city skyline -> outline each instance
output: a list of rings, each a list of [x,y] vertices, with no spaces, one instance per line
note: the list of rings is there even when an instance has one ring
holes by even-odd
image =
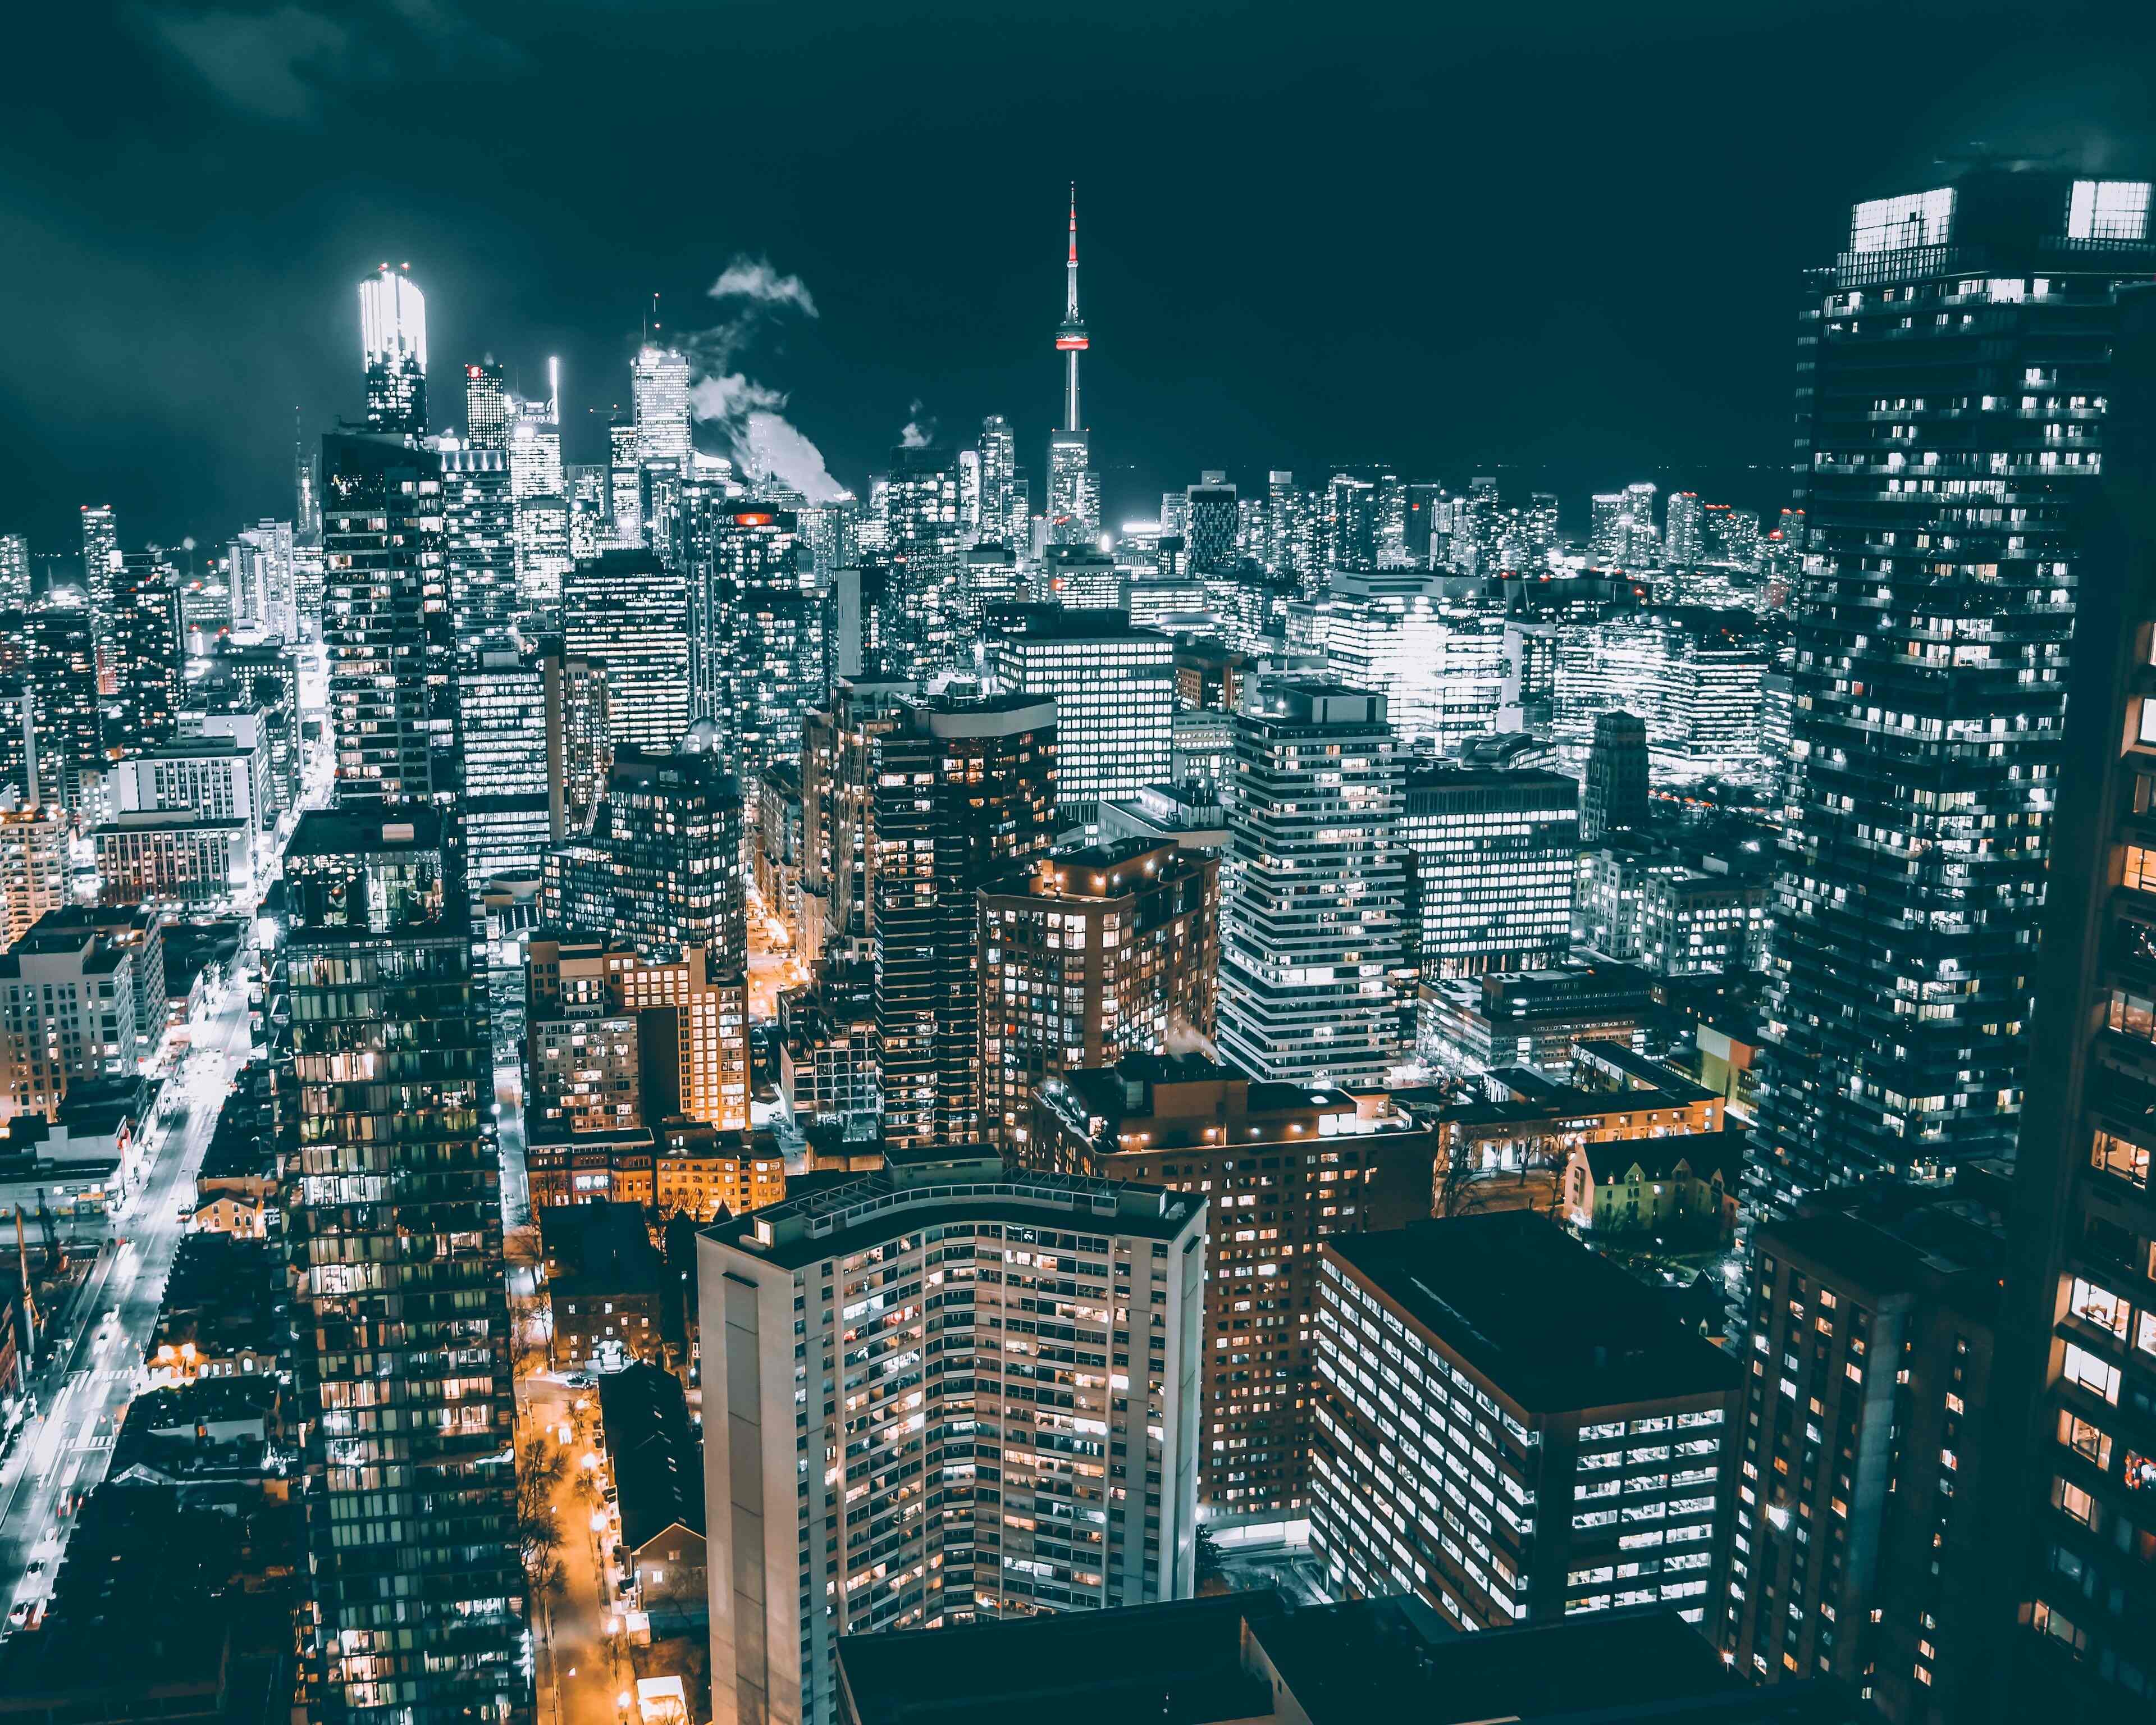
[[[290,407],[311,427],[361,412],[348,377],[350,285],[384,257],[409,260],[428,299],[437,378],[492,352],[526,395],[542,394],[547,355],[562,356],[569,459],[603,459],[604,408],[629,404],[629,362],[653,302],[670,333],[719,323],[706,290],[742,257],[803,285],[820,313],[768,321],[747,369],[857,491],[906,423],[932,416],[947,438],[992,412],[1010,416],[1034,481],[1060,393],[1038,344],[1070,179],[1086,198],[1090,416],[1109,517],[1209,466],[1237,476],[1378,458],[1436,479],[1509,465],[1556,468],[1566,498],[1635,473],[1730,459],[1764,465],[1755,507],[1776,492],[1788,332],[1751,308],[1788,300],[1799,269],[1831,247],[1837,203],[1966,152],[1971,131],[2000,151],[2064,150],[2092,172],[2147,152],[2128,78],[2010,80],[1994,44],[1938,39],[1917,10],[1860,8],[1871,62],[1921,40],[1939,100],[1917,115],[1881,110],[1872,81],[1791,9],[1703,44],[1673,13],[1618,37],[1585,15],[1554,45],[1502,23],[1402,23],[1382,82],[1327,39],[1284,71],[1270,19],[1224,33],[1203,11],[1161,13],[1140,55],[1029,19],[983,40],[860,23],[844,39],[912,66],[952,99],[927,119],[845,54],[817,64],[855,103],[843,129],[808,145],[759,88],[729,96],[738,132],[718,178],[788,149],[775,191],[716,218],[692,170],[689,217],[663,182],[547,207],[539,191],[576,151],[516,151],[516,163],[462,147],[546,82],[631,69],[655,93],[714,69],[698,24],[634,13],[595,37],[566,38],[484,6],[420,13],[380,3],[346,20],[137,7],[100,46],[97,76],[119,100],[68,105],[69,20],[44,21],[62,75],[25,96],[33,121],[0,150],[25,249],[8,299],[55,338],[0,361],[0,406],[17,431],[0,450],[0,520],[58,549],[75,504],[106,500],[160,543],[285,510]],[[1152,140],[1142,151],[1097,131],[1083,147],[1027,126],[1014,88],[1051,52],[1088,74],[1103,109]],[[1540,112],[1585,99],[1599,80],[1640,93],[1638,122],[1596,137],[1594,177],[1563,180],[1578,139],[1489,123],[1503,86],[1532,90]],[[924,245],[901,206],[865,194],[880,161],[942,151],[969,187],[968,218]],[[162,177],[187,168],[232,177],[216,245],[166,228]],[[1851,113],[1847,131],[1788,162],[1764,95],[1803,87]],[[2057,61],[2087,48],[2102,8],[2066,7],[2050,22]],[[145,123],[161,128],[142,199],[116,205],[117,163],[139,158]],[[295,162],[326,148],[346,164],[342,196],[321,199]],[[742,25],[752,44],[783,55],[798,27],[764,17]],[[668,148],[674,123],[643,114],[624,128],[630,147]],[[1711,273],[1723,285],[1711,308],[1669,285]],[[2117,59],[2138,22],[2111,18],[2101,54]],[[1250,165],[1242,184],[1217,171],[1240,143]],[[1269,95],[1299,117],[1265,129]],[[1467,177],[1420,163],[1469,159]],[[968,146],[968,124],[1004,144]]]
[[[2026,0],[1768,0],[1756,8],[1360,18],[1165,0],[1144,13],[788,11],[499,0],[94,0],[40,25],[29,126],[0,133],[0,223],[37,208],[0,296],[33,290],[0,352],[0,1230],[1,1711],[315,1725],[932,1725],[1003,1715],[1300,1722],[1717,1718],[1732,1725],[2112,1725],[2156,1697],[2156,151],[2133,56],[2156,23]]]

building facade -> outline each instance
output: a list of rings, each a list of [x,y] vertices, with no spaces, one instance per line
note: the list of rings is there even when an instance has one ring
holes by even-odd
[[[299,1322],[294,1375],[309,1432],[300,1485],[307,1558],[301,1672],[308,1712],[324,1719],[443,1725],[478,1718],[513,1722],[531,1717],[531,1681],[522,1663],[525,1583],[516,1547],[515,1423],[486,986],[474,973],[468,909],[434,812],[415,808],[374,814],[311,812],[301,819],[285,860],[288,922],[280,960],[294,1011],[290,1076],[298,1102],[294,1177],[283,1197]]]
[[[1738,1364],[1679,1322],[1656,1294],[1538,1215],[1509,1210],[1329,1240],[1322,1249],[1316,1321],[1321,1388],[1312,1465],[1312,1549],[1341,1597],[1413,1592],[1455,1629],[1482,1630],[1555,1620],[1635,1604],[1665,1604],[1712,1635],[1727,1574],[1732,1435],[1740,1378]]]
[[[1971,1684],[1998,1721],[2032,1715],[2087,1722],[2145,1714],[2156,1692],[2156,1657],[2144,1630],[2156,1599],[2156,1221],[2149,1176],[2156,1115],[2156,519],[2147,503],[2156,480],[2156,316],[2145,289],[2133,295],[2112,352],[2102,486],[2079,519],[2083,569],[2060,792],[2051,845],[2026,1106],[2021,1117],[1997,1366],[1988,1397],[1991,1516],[1976,1536],[1999,1594],[1960,1656],[1996,1652]],[[2113,221],[2138,248],[2148,187],[2142,182],[2078,182],[2068,220],[2125,197]]]
[[[1218,860],[1163,844],[1132,839],[1047,853],[1019,874],[983,886],[979,894],[980,1014],[983,1125],[987,1141],[1019,1153],[1030,1133],[1032,1091],[1045,1079],[1078,1067],[1111,1066],[1127,1055],[1185,1048],[1209,1038],[1213,1028],[1218,957]]]
[[[1167,634],[1131,627],[1126,611],[1026,605],[993,608],[988,614],[986,651],[988,673],[1004,692],[1055,702],[1059,742],[1058,818],[1065,825],[1096,820],[1101,800],[1130,797],[1141,787],[1168,778],[1175,681],[1174,644]]]
[[[909,1161],[814,1199],[793,1200],[706,1229],[697,1243],[700,1324],[709,1358],[723,1344],[728,1370],[707,1375],[704,1418],[713,1701],[718,1715],[787,1725],[837,1725],[834,1650],[840,1636],[1187,1598],[1194,1587],[1197,1393],[1205,1245],[1205,1202],[1154,1189],[1005,1170],[997,1158]],[[1057,1330],[1056,1353],[1012,1356],[995,1337],[1023,1323]]]
[[[1024,696],[930,697],[905,706],[897,727],[877,740],[873,820],[875,998],[886,1134],[893,1145],[979,1143],[983,1138],[978,891],[1048,849],[1052,835],[1059,747],[1054,703]]]
[[[1020,1153],[1027,1166],[1049,1172],[1158,1184],[1207,1202],[1214,1217],[1206,1281],[1199,1493],[1200,1513],[1222,1541],[1307,1538],[1318,1241],[1339,1235],[1399,1225],[1430,1213],[1435,1137],[1404,1113],[1365,1111],[1344,1091],[1301,1084],[1260,1083],[1199,1056],[1137,1055],[1111,1067],[1075,1070],[1045,1082],[1034,1095],[1032,1131]]]
[[[1398,1055],[1391,970],[1401,962],[1405,873],[1400,831],[1404,766],[1383,697],[1321,683],[1271,679],[1251,685],[1238,714],[1218,1012],[1219,1050],[1230,1064],[1259,1079],[1377,1085]]]
[[[675,749],[689,727],[689,586],[681,569],[647,552],[620,549],[577,563],[563,582],[561,602],[565,653],[602,666],[608,688],[608,736],[614,745],[660,751]]]
[[[1478,975],[1486,971],[1536,968],[1568,958],[1580,818],[1578,785],[1573,778],[1541,770],[1440,768],[1412,770],[1405,780],[1402,831],[1407,869],[1405,943],[1422,976],[1433,978]]]
[[[2144,182],[2092,182],[2057,172],[1980,167],[1950,184],[1855,206],[1845,251],[1813,282],[1800,327],[1798,495],[1810,528],[1806,577],[1795,601],[1795,821],[1786,829],[1776,887],[1768,1070],[1762,1091],[1758,1201],[1775,1203],[1881,1170],[1938,1172],[1964,1158],[2011,1153],[2021,1111],[2031,983],[2061,744],[2068,650],[2081,587],[2084,506],[2097,485],[2120,284],[2156,272]]]

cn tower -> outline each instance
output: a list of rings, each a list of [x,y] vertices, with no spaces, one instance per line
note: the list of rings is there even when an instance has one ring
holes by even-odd
[[[1065,415],[1062,429],[1074,433],[1081,431],[1080,404],[1079,357],[1089,347],[1088,336],[1079,308],[1077,227],[1073,182],[1070,204],[1065,316],[1055,335],[1055,349],[1067,356]]]
[[[1100,512],[1098,480],[1091,471],[1089,438],[1081,419],[1079,362],[1090,341],[1080,313],[1075,182],[1070,203],[1065,315],[1055,334],[1055,348],[1066,360],[1065,398],[1063,423],[1050,436],[1047,524],[1050,539],[1057,543],[1086,543],[1096,531]]]

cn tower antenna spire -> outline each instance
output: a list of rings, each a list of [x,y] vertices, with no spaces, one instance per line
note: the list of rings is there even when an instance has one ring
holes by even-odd
[[[1079,377],[1079,355],[1089,347],[1086,331],[1080,312],[1075,181],[1070,188],[1068,253],[1066,269],[1066,316],[1057,333],[1056,347],[1066,359],[1065,430],[1075,433],[1082,429],[1080,415]]]
[[[1071,184],[1069,222],[1069,246],[1067,271],[1066,316],[1073,320],[1079,318],[1077,223],[1076,223],[1075,182]]]

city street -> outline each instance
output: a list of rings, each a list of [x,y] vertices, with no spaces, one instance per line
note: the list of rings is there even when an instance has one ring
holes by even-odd
[[[182,1202],[192,1206],[193,1181],[234,1072],[246,1060],[249,1048],[247,991],[244,978],[228,983],[192,1029],[192,1045],[165,1088],[152,1133],[149,1178],[112,1219],[113,1235],[65,1312],[74,1322],[34,1382],[40,1413],[32,1416],[0,1472],[0,1594],[12,1607],[49,1595],[75,1495],[102,1481],[121,1419],[131,1399],[185,1224],[177,1218]]]
[[[625,1620],[608,1576],[604,1552],[615,1537],[613,1512],[589,1486],[580,1488],[579,1480],[603,1474],[603,1455],[593,1440],[598,1425],[597,1393],[569,1388],[552,1374],[534,1373],[519,1382],[523,1418],[521,1440],[541,1434],[555,1442],[562,1423],[570,1423],[574,1436],[567,1448],[569,1468],[555,1497],[562,1538],[563,1589],[536,1618],[540,1634],[536,1671],[538,1725],[612,1725],[619,1719],[618,1697],[635,1686],[624,1643]],[[581,1463],[593,1455],[601,1466],[586,1469]],[[603,1531],[593,1527],[596,1516],[608,1523]],[[581,1414],[573,1408],[578,1399],[588,1404]]]
[[[807,970],[793,948],[792,936],[783,922],[767,910],[760,895],[752,884],[747,892],[749,1010],[752,1020],[767,1021],[777,1017],[776,997],[779,992],[808,981]]]

